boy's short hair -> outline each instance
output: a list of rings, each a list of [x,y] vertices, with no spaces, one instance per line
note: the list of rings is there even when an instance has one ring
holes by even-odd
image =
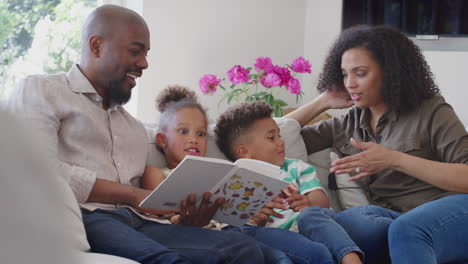
[[[216,137],[216,143],[219,148],[225,155],[229,159],[233,161],[237,159],[234,153],[233,144],[239,137],[248,133],[253,124],[258,120],[267,118],[271,118],[271,116],[273,109],[264,102],[256,101],[252,102],[247,102],[229,107],[217,120],[216,126],[214,130]]]

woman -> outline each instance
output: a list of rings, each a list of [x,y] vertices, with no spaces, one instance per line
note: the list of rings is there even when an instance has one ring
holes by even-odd
[[[418,47],[404,35],[393,29],[381,26],[357,26],[344,31],[334,44],[326,60],[317,89],[322,92],[321,96],[286,116],[297,120],[302,126],[327,109],[353,106],[345,116],[324,121],[314,125],[304,127],[301,132],[309,153],[333,146],[343,158],[332,164],[331,172],[355,174],[350,180],[359,180],[364,184],[372,205],[352,208],[339,213],[327,213],[342,226],[364,252],[368,263],[383,263],[388,260],[388,249],[393,263],[442,263],[468,260],[468,251],[465,246],[468,242],[468,154],[468,134],[450,105],[445,102],[433,80],[432,74]]]

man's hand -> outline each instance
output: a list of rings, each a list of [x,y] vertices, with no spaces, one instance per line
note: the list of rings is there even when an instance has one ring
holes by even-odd
[[[139,205],[151,192],[151,191],[143,189],[137,188],[135,188],[135,200],[132,205],[135,209],[150,217],[160,217],[164,215],[169,215],[178,213],[179,211],[174,210],[154,209],[139,207]]]
[[[203,196],[199,207],[196,206],[196,199],[195,194],[191,194],[187,196],[187,199],[181,201],[181,207],[179,216],[171,218],[171,222],[182,225],[187,225],[199,227],[202,227],[208,224],[215,214],[217,212],[218,208],[222,206],[225,200],[221,197],[217,198],[216,201],[212,202],[210,201],[211,193],[207,192]]]

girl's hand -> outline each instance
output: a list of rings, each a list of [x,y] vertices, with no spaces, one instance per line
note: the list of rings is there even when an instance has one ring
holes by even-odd
[[[400,152],[394,151],[377,143],[369,142],[361,142],[351,139],[351,142],[354,147],[365,150],[363,152],[340,159],[332,163],[332,166],[329,172],[334,172],[338,174],[347,173],[353,173],[357,175],[350,178],[349,181],[353,181],[392,168],[396,155]]]
[[[319,100],[320,100],[326,103],[328,107],[326,108],[331,109],[339,109],[348,108],[352,106],[353,106],[354,102],[352,101],[350,96],[348,92],[344,90],[339,90],[335,88],[335,89],[325,91],[319,96]]]

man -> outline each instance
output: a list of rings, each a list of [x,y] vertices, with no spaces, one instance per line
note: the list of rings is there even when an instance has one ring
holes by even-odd
[[[212,218],[222,200],[211,203],[208,193],[203,198],[201,204],[197,209],[195,197],[191,195],[184,201],[185,217],[181,222],[192,226],[175,225],[151,219],[138,205],[150,192],[139,188],[139,181],[144,170],[148,152],[147,135],[143,125],[124,110],[122,105],[129,100],[136,80],[148,66],[146,56],[150,46],[149,30],[143,18],[131,10],[113,5],[106,5],[98,8],[91,13],[85,23],[82,36],[82,55],[79,65],[75,65],[68,73],[44,76],[30,76],[23,80],[10,99],[10,106],[15,111],[23,113],[28,120],[35,123],[48,145],[45,155],[51,156],[67,178],[82,209],[85,228],[90,245],[94,251],[126,257],[142,263],[214,263],[222,262],[251,263],[263,263],[263,254],[253,239],[238,232],[214,231],[200,228]],[[154,211],[146,211],[146,213],[158,213]]]

